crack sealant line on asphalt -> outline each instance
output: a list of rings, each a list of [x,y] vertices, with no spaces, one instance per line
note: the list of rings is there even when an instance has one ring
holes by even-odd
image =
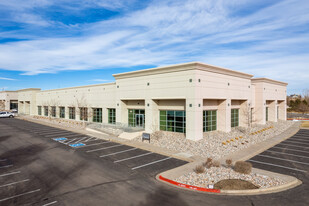
[[[184,188],[193,190],[198,191],[208,192],[213,193],[220,193],[220,190],[216,189],[203,188],[201,187],[193,186],[177,182],[166,178],[160,175],[159,178],[160,180],[176,186]]]

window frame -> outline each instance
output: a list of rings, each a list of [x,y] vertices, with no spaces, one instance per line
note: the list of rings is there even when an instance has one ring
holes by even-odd
[[[98,123],[102,123],[102,108],[92,108],[93,116],[92,121]]]
[[[239,108],[234,108],[236,109],[231,109],[231,127],[238,127],[239,125]]]
[[[65,107],[61,107],[63,106],[59,107],[59,118],[65,118]]]
[[[74,107],[69,107],[69,119],[74,120],[76,119],[76,108]]]
[[[114,108],[108,108],[108,123],[111,124],[116,124],[116,109]]]
[[[216,131],[217,129],[217,110],[204,110],[203,113],[203,132],[205,132]],[[207,114],[208,113],[210,114]]]
[[[186,133],[186,111],[184,110],[160,110],[159,113],[159,127],[160,131],[168,131],[173,132]]]

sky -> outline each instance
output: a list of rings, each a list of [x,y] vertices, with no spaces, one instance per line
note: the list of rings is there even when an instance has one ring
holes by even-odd
[[[115,81],[112,74],[162,66],[197,61],[251,74],[257,77],[265,77],[289,83],[287,94],[301,93],[309,87],[309,0],[303,0],[160,0],[48,0],[0,0],[0,90],[16,90],[26,88],[42,88],[43,90],[111,82]]]

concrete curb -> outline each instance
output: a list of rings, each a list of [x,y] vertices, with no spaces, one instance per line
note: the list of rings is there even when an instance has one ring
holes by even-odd
[[[268,173],[269,176],[283,176],[286,181],[288,181],[287,183],[282,185],[268,188],[257,189],[245,190],[222,190],[205,188],[189,185],[188,185],[174,181],[165,177],[161,174],[158,174],[156,177],[157,180],[165,184],[167,184],[174,187],[191,191],[196,192],[205,192],[213,194],[224,195],[232,195],[236,196],[243,195],[258,195],[274,193],[284,191],[298,186],[303,183],[302,182],[296,178],[291,176],[284,175],[270,172],[263,170],[261,170],[257,169],[261,172],[258,174],[265,173],[263,174]],[[274,175],[269,175],[269,173],[271,173]]]
[[[231,195],[253,195],[266,194],[278,192],[290,189],[302,184],[302,182],[296,178],[291,176],[281,174],[259,169],[253,167],[252,171],[258,174],[265,175],[271,177],[278,177],[286,181],[287,183],[282,185],[268,188],[257,189],[253,190],[222,190],[214,194]],[[300,128],[300,124],[295,124],[282,133],[276,136],[265,141],[249,147],[236,153],[230,157],[234,161],[247,160],[254,156],[287,139],[297,133]],[[181,183],[178,183],[172,180],[173,179],[187,173],[192,172],[192,168],[203,163],[205,161],[202,159],[198,159],[195,161],[187,164],[161,173],[156,176],[156,179],[163,183],[171,185],[175,187],[198,192],[206,192],[195,188],[195,186],[185,185]],[[221,158],[219,162],[224,162],[226,158]],[[160,179],[161,176],[165,179]]]

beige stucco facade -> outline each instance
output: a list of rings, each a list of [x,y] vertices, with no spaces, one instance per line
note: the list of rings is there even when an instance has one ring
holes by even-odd
[[[187,138],[193,140],[200,140],[207,129],[229,132],[232,126],[248,126],[249,121],[264,124],[266,120],[266,110],[268,110],[268,121],[286,120],[286,83],[264,78],[252,79],[252,75],[197,62],[189,63],[123,73],[114,75],[115,82],[111,83],[42,91],[38,89],[18,90],[19,112],[32,115],[38,115],[39,109],[54,107],[56,111],[56,118],[60,117],[59,107],[65,110],[64,118],[69,118],[69,108],[74,107],[76,112],[75,120],[80,121],[79,107],[87,108],[90,113],[94,108],[98,108],[102,111],[100,122],[109,124],[109,112],[114,108],[116,124],[126,126],[141,126],[147,132],[169,129],[169,131],[183,131]],[[209,113],[205,111],[213,111],[212,118],[208,118]],[[92,122],[92,117],[87,119]]]
[[[3,110],[9,111],[9,110],[13,109],[17,109],[15,105],[18,103],[18,92],[16,91],[0,91],[0,111]]]

